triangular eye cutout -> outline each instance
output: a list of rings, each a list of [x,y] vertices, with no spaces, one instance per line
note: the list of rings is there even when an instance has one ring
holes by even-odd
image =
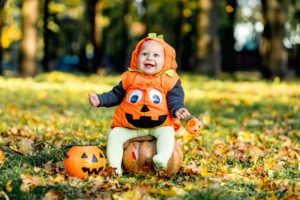
[[[98,162],[98,160],[94,154],[93,153],[92,162]]]
[[[100,157],[100,158],[104,158],[103,154],[101,153],[99,153]]]
[[[87,153],[83,153],[81,157],[82,158],[87,158],[89,157],[85,154]]]

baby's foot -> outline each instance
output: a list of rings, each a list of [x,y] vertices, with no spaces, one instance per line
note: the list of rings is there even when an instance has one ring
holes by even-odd
[[[119,168],[115,168],[115,173],[116,171],[117,175],[122,176],[122,169]]]
[[[156,168],[159,169],[165,169],[167,166],[168,162],[169,161],[162,156],[160,155],[156,155],[154,156],[153,157],[153,161],[155,165]]]

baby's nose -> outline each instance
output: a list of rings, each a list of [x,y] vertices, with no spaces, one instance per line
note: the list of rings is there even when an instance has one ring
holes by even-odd
[[[154,55],[150,54],[148,54],[147,59],[152,60],[154,57]]]

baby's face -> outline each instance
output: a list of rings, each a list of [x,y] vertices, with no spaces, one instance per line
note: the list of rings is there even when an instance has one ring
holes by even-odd
[[[160,43],[153,40],[149,40],[144,43],[139,53],[138,60],[138,68],[142,71],[147,75],[153,75],[159,73],[162,69],[164,65],[164,49],[162,45]]]

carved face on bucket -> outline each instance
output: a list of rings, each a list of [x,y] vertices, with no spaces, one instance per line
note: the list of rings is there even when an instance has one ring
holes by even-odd
[[[187,130],[190,135],[195,136],[201,133],[202,127],[203,129],[203,124],[201,122],[198,118],[191,118],[187,123],[185,129]]]
[[[136,89],[129,90],[126,96],[126,104],[122,105],[124,106],[125,116],[126,121],[134,127],[143,128],[151,128],[159,126],[163,124],[166,120],[168,116],[168,109],[165,95],[161,92],[153,87],[150,87],[144,90]]]

